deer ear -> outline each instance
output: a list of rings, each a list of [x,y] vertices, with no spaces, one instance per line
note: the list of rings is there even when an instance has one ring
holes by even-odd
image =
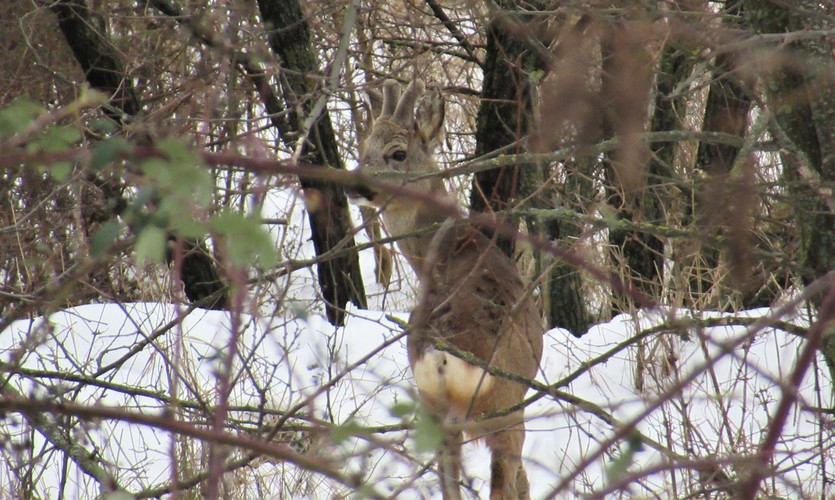
[[[379,90],[375,89],[370,89],[366,92],[368,99],[368,103],[371,109],[372,120],[378,117],[382,114],[384,101],[383,95]]]
[[[415,130],[420,138],[430,149],[435,147],[440,141],[443,135],[443,125],[445,114],[445,106],[443,97],[439,88],[434,86],[427,90],[419,100],[416,107],[415,116]]]

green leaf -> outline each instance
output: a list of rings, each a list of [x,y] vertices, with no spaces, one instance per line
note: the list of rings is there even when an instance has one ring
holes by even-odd
[[[0,137],[13,135],[26,129],[37,117],[46,112],[43,106],[26,96],[22,96],[15,99],[0,111]]]
[[[130,143],[125,139],[121,137],[115,137],[110,139],[105,140],[98,143],[93,151],[90,162],[90,166],[96,170],[100,170],[113,161],[120,153],[129,152],[131,149]]]
[[[211,203],[215,188],[214,181],[208,169],[203,166],[203,162],[200,156],[196,154],[192,148],[184,142],[173,139],[166,139],[158,143],[157,147],[167,155],[171,167],[171,174],[175,183],[171,186],[173,193],[186,197],[194,201],[198,207],[207,208]]]
[[[166,138],[159,141],[155,144],[156,148],[165,154],[169,163],[177,165],[195,165],[200,163],[199,158],[186,143],[175,138]]]
[[[99,257],[106,253],[110,246],[118,237],[121,233],[123,224],[118,221],[113,220],[102,224],[99,228],[90,238],[90,242],[92,254],[95,257]]]
[[[331,429],[330,434],[331,440],[336,444],[341,444],[352,437],[365,435],[367,432],[361,425],[354,420],[349,420],[343,424],[335,426]]]
[[[628,445],[629,449],[636,453],[644,450],[644,447],[642,437],[640,433],[636,431],[630,433],[628,440]]]
[[[164,157],[147,158],[141,164],[142,170],[160,189],[170,195],[174,195],[180,198],[180,203],[193,203],[202,208],[207,208],[211,203],[215,187],[213,179],[208,170],[202,166],[201,159],[185,144],[179,141],[171,139],[166,139],[157,144],[157,148],[164,153]]]
[[[540,69],[536,69],[529,72],[529,78],[532,85],[539,85],[542,81],[545,75],[544,71]]]
[[[626,449],[619,454],[609,465],[606,469],[606,475],[607,483],[611,484],[627,474],[629,468],[635,461],[635,457],[636,453],[643,450],[643,444],[639,433],[633,432],[628,436]]]
[[[29,142],[26,146],[27,151],[34,152],[34,151],[57,152],[68,150],[74,144],[81,140],[82,136],[80,131],[76,128],[72,126],[55,126],[47,129],[43,135]]]
[[[436,451],[441,447],[443,440],[443,431],[434,418],[428,414],[424,412],[418,418],[415,423],[415,442],[416,446],[419,451]]]
[[[211,218],[211,225],[214,230],[223,235],[231,235],[237,232],[242,232],[241,224],[245,224],[246,218],[240,214],[230,210],[223,210]]]
[[[290,301],[289,307],[290,317],[301,321],[308,322],[310,314],[309,313],[308,306],[303,303],[296,301]]]
[[[116,124],[113,120],[103,118],[94,120],[90,123],[89,127],[93,132],[101,134],[113,133],[117,129]]]
[[[189,213],[185,211],[181,211],[169,219],[169,225],[171,230],[179,236],[188,239],[202,239],[206,236],[207,229],[203,223],[191,217]]]
[[[62,182],[67,180],[72,172],[73,168],[72,164],[68,162],[64,161],[59,161],[49,165],[49,169],[51,174],[57,181]]]
[[[157,192],[156,188],[152,187],[145,187],[140,189],[134,200],[131,205],[134,210],[140,210],[147,204],[157,196]]]
[[[172,178],[169,163],[165,159],[154,157],[144,159],[140,164],[140,167],[144,174],[153,181],[160,186],[166,188],[170,187],[172,183]]]
[[[609,205],[605,204],[601,204],[598,208],[601,217],[607,224],[612,225],[619,223],[619,216],[617,210],[613,207]]]
[[[165,255],[166,241],[167,243],[166,232],[161,228],[154,225],[147,225],[142,229],[137,238],[135,249],[138,263],[141,265],[147,262],[159,262],[163,261]]]
[[[51,145],[59,150],[65,149],[78,142],[83,138],[80,130],[73,126],[66,125],[53,127],[47,130],[45,137],[51,144]]]
[[[166,227],[178,235],[184,238],[198,239],[204,237],[207,231],[206,225],[202,223],[194,218],[191,211],[183,208],[185,201],[174,195],[163,196],[158,203],[155,215],[162,224]]]
[[[264,231],[259,221],[232,211],[224,211],[214,216],[211,221],[211,227],[218,233],[226,237],[226,248],[230,259],[234,265],[243,266],[250,266],[257,257],[262,267],[269,268],[275,264],[275,253],[272,240],[268,234]]]
[[[398,403],[389,408],[389,411],[392,416],[403,419],[409,416],[414,415],[417,410],[417,405],[413,402],[404,402],[402,403]]]

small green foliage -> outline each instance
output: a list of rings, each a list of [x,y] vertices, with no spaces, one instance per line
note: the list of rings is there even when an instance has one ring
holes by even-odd
[[[609,205],[603,204],[597,208],[602,219],[610,226],[617,224],[620,218],[616,209]]]
[[[183,142],[173,139],[165,139],[156,144],[157,148],[166,155],[166,159],[157,158],[147,160],[146,172],[174,195],[192,200],[198,207],[206,208],[210,205],[215,186],[208,170],[203,166],[200,158]]]
[[[443,442],[443,431],[435,418],[425,412],[420,412],[415,423],[415,433],[414,437],[416,446],[418,450],[423,452],[428,451],[434,451],[439,449]]]
[[[145,187],[140,189],[138,193],[131,204],[131,210],[139,210],[147,204],[151,202],[157,195],[157,189],[154,187]]]
[[[76,125],[54,125],[49,120],[40,125],[36,121],[47,113],[46,109],[41,105],[32,101],[27,97],[19,97],[0,110],[0,140],[20,134],[11,144],[16,150],[23,143],[23,150],[29,153],[51,153],[67,151],[83,139],[82,133]],[[37,168],[43,169],[60,182],[68,180],[75,166],[71,162],[63,161],[55,161],[47,164],[36,164]],[[69,106],[55,111],[55,115],[65,114]]]
[[[413,415],[417,412],[418,408],[415,402],[410,401],[408,402],[401,402],[394,405],[389,409],[390,414],[395,417],[403,419]]]
[[[414,439],[416,448],[420,452],[433,452],[438,450],[441,446],[443,442],[443,431],[436,418],[426,411],[414,400],[396,403],[388,409],[392,416],[405,420],[414,421]]]
[[[73,168],[72,164],[68,162],[63,161],[59,161],[49,165],[49,172],[57,181],[62,182],[68,180],[72,172]]]
[[[172,139],[165,139],[158,144],[158,149],[164,154],[143,159],[138,165],[145,177],[146,184],[122,216],[137,235],[137,257],[139,261],[159,261],[163,258],[168,232],[190,239],[199,239],[205,236],[208,230],[207,224],[199,220],[197,215],[211,204],[214,186],[211,175],[201,164],[200,158],[191,151],[185,143]],[[103,142],[95,149],[91,162],[92,168],[102,168],[115,159],[121,153],[130,150],[130,143],[123,139],[115,138]],[[153,202],[153,211],[149,212],[147,207]]]
[[[613,483],[622,477],[627,473],[629,468],[635,461],[635,454],[643,450],[643,445],[640,433],[636,432],[632,432],[628,438],[626,449],[610,463],[606,470],[606,477],[609,484]]]
[[[164,260],[167,239],[165,230],[155,225],[146,225],[137,236],[135,248],[137,259],[140,265],[146,262],[160,262]]]
[[[39,116],[46,112],[43,106],[26,96],[22,96],[15,99],[6,106],[0,110],[0,137],[7,137],[23,131]]]
[[[124,153],[130,151],[131,147],[130,143],[124,138],[120,137],[114,137],[100,142],[94,147],[90,161],[90,166],[95,170],[101,170],[107,165],[115,160],[120,153]]]
[[[102,118],[93,120],[88,126],[91,131],[98,134],[109,134],[115,132],[117,129],[116,123],[112,120]]]
[[[544,78],[545,74],[544,70],[539,69],[535,69],[529,72],[529,79],[532,85],[537,86],[541,83]]]
[[[269,268],[275,264],[275,254],[272,241],[268,234],[264,231],[259,222],[255,219],[230,210],[226,210],[212,217],[210,224],[213,230],[219,234],[225,236],[226,247],[229,257],[234,265],[241,266],[250,266],[257,257],[262,267]]]
[[[289,313],[293,319],[300,320],[306,323],[308,322],[310,314],[307,306],[301,302],[295,301],[290,301],[289,306]]]
[[[53,153],[67,151],[82,139],[82,134],[75,126],[54,126],[46,129],[26,142],[25,150],[30,153]],[[54,161],[45,165],[39,165],[44,169],[59,182],[67,181],[72,173],[74,167],[72,163],[67,161]]]
[[[118,237],[122,230],[122,224],[118,221],[113,220],[105,223],[91,236],[90,241],[91,249],[93,257],[100,257],[109,249],[111,245]]]
[[[173,196],[168,196],[162,198],[158,203],[154,215],[161,225],[171,230],[181,237],[186,238],[196,239],[204,237],[207,231],[205,225],[196,219],[192,211],[184,209],[183,201],[179,197]]]
[[[354,493],[358,498],[379,498],[380,496],[378,492],[374,489],[373,485],[367,482],[363,482],[357,486]]]
[[[34,139],[27,144],[27,150],[31,152],[41,151],[48,152],[58,152],[67,150],[82,139],[82,135],[77,127],[66,125],[47,128],[44,132],[43,135]]]
[[[340,425],[336,425],[331,429],[330,434],[331,440],[336,444],[341,444],[343,443],[352,437],[367,435],[368,433],[366,429],[354,420],[350,420]]]

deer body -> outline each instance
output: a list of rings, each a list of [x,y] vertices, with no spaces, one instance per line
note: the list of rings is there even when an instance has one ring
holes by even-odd
[[[485,236],[473,227],[454,224],[446,210],[429,200],[400,197],[368,188],[359,188],[348,194],[353,199],[380,208],[385,225],[392,236],[402,236],[434,224],[440,227],[432,232],[398,240],[398,245],[419,278],[421,289],[418,305],[412,313],[407,341],[409,360],[422,403],[445,425],[444,445],[440,453],[439,468],[444,499],[460,498],[460,448],[463,435],[484,440],[491,451],[491,499],[529,498],[528,480],[520,459],[525,435],[522,409],[502,416],[472,421],[473,417],[486,413],[499,412],[522,402],[527,386],[486,371],[436,347],[436,341],[441,340],[472,355],[480,362],[508,373],[532,379],[537,372],[542,353],[543,327],[539,311],[513,261],[505,255]],[[363,145],[360,168],[369,171],[395,170],[417,175],[437,171],[433,153],[442,133],[443,101],[438,93],[424,93],[424,84],[416,79],[400,96],[397,82],[386,82],[379,115]],[[409,183],[407,187],[444,198],[447,193],[442,181],[433,177]]]

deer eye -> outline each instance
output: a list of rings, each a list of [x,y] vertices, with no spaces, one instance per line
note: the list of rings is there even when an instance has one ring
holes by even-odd
[[[407,154],[405,150],[396,150],[391,154],[391,158],[396,161],[401,162],[405,161],[407,157]]]

